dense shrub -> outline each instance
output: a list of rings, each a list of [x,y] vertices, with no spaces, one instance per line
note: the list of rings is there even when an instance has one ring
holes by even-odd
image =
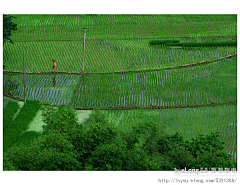
[[[103,144],[104,145],[99,145],[92,151],[91,155],[92,156],[87,159],[87,165],[85,166],[92,166],[92,170],[102,170],[106,171],[107,170],[122,170],[126,164],[127,158],[125,145],[119,145],[119,144],[115,142],[104,144]]]
[[[42,115],[43,121],[47,124],[43,126],[43,132],[46,133],[49,131],[56,131],[61,133],[62,134],[67,134],[65,133],[71,134],[72,129],[76,128],[78,125],[75,111],[71,106],[67,105],[63,105],[58,108],[58,110],[51,108],[53,106],[49,105],[48,104],[48,108],[42,109]]]
[[[4,156],[3,159],[3,170],[6,171],[15,171],[19,170],[15,165],[14,167],[13,161],[8,158],[9,157]]]
[[[116,138],[118,133],[116,128],[113,125],[109,124],[103,124],[98,122],[96,123],[92,123],[82,129],[81,133],[79,133],[78,137],[79,138],[75,140],[75,145],[76,149],[78,152],[78,157],[85,162],[86,162],[90,159],[88,158],[92,158],[92,152],[96,150],[96,148],[103,145],[112,143],[112,141]]]
[[[198,169],[202,168],[221,167],[236,168],[236,163],[231,160],[230,155],[223,151],[223,142],[220,141],[218,132],[207,135],[200,135],[190,141],[185,141],[182,136],[177,133],[173,135],[169,135],[165,134],[163,128],[150,119],[144,120],[139,119],[129,131],[120,131],[117,126],[111,124],[101,111],[93,111],[88,120],[79,126],[76,120],[75,112],[70,106],[64,105],[56,111],[52,109],[50,114],[53,118],[43,118],[49,123],[44,127],[45,132],[30,145],[24,145],[14,146],[5,153],[5,170],[99,170],[104,171],[109,170],[113,171],[117,170],[132,171],[147,171],[151,170],[158,171],[173,171],[175,167],[178,169],[191,168]]]
[[[200,135],[195,138],[193,138],[191,142],[186,142],[186,145],[188,150],[192,155],[195,159],[192,162],[191,166],[194,168],[204,167],[208,168],[213,167],[219,167],[224,168],[226,167],[231,168],[236,167],[236,163],[231,160],[231,155],[223,151],[223,144],[225,143],[220,140],[220,135],[217,131],[216,133],[212,133],[208,135]]]
[[[12,165],[18,169],[26,171],[31,170],[35,170],[33,171],[40,170],[55,170],[53,171],[60,170],[82,170],[81,163],[77,161],[77,157],[74,151],[74,146],[68,141],[60,133],[56,133],[48,132],[48,134],[41,136],[34,142],[30,145],[13,146],[6,154],[5,157],[10,160]]]

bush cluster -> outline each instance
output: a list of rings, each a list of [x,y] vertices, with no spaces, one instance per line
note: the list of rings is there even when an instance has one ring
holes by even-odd
[[[47,114],[43,113],[44,120],[47,120],[47,124],[44,128],[44,132],[42,136],[38,137],[32,144],[26,145],[14,146],[4,154],[4,170],[77,170],[86,171],[90,170],[111,171],[152,171],[173,171],[174,168],[181,169],[185,168],[189,169],[218,167],[225,168],[236,168],[236,163],[231,160],[231,156],[223,151],[223,146],[218,133],[213,133],[209,135],[200,135],[191,141],[186,141],[177,133],[173,135],[167,135],[159,124],[154,123],[151,119],[145,120],[138,119],[132,128],[126,131],[120,131],[117,126],[110,123],[107,117],[101,112],[96,110],[92,113],[87,121],[79,125],[75,116],[75,111],[72,107],[65,105],[56,110],[49,108],[43,109],[48,112],[52,110],[52,114]]]

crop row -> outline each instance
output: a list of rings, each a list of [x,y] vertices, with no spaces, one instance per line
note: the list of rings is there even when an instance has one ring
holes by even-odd
[[[209,35],[213,36],[226,35],[237,35],[237,15],[156,15],[97,15],[93,16],[87,15],[53,15],[13,15],[17,17],[14,21],[18,24],[18,30],[13,35],[13,40],[24,41],[49,40],[78,40],[83,38],[83,34],[80,27],[88,27],[89,31],[86,36],[92,39],[105,38],[109,38],[113,39],[118,38],[139,38],[143,37],[148,38],[156,38],[168,36],[187,36],[191,35],[195,36],[204,36]]]
[[[70,101],[74,90],[77,83],[79,82],[80,76],[76,75],[48,74],[50,75],[42,74],[28,74],[25,79],[26,87],[26,100],[38,100],[42,102],[49,102],[56,105],[68,104]],[[6,94],[10,94],[15,97],[20,97],[20,99],[24,99],[24,95],[23,76],[22,74],[13,74],[7,73],[9,74],[4,74],[4,91]]]
[[[237,67],[236,58],[229,58],[217,62],[202,66],[195,66],[190,68],[186,68],[145,72],[119,73],[93,74],[47,74],[26,74],[27,99],[51,102],[56,105],[67,104],[77,107],[102,107],[130,106],[137,105],[143,107],[152,105],[163,106],[206,104],[213,102],[218,103],[235,100],[237,99],[237,84],[236,71]],[[6,73],[3,80],[4,86],[4,92],[23,99],[23,74],[16,74]]]
[[[7,105],[3,110],[3,129],[7,128],[12,121],[13,118],[15,113],[17,112],[19,106],[17,102],[14,102],[10,101],[10,103],[9,101]]]
[[[136,105],[144,107],[151,105],[164,106],[195,104],[202,104],[214,102],[223,102],[237,99],[236,98],[236,59],[227,59],[204,66],[197,66],[183,69],[165,70],[146,72],[115,74],[84,74],[85,77],[82,79],[72,100],[74,106],[79,107],[105,107],[128,106]]]
[[[32,119],[33,119],[40,107],[40,102],[38,101],[27,101],[27,104],[26,102],[17,116],[11,123],[4,131],[3,136],[3,149],[4,153],[6,151],[15,143],[22,132],[27,129],[28,125]]]
[[[235,47],[219,47],[215,49],[207,47],[202,47],[197,50],[193,48],[189,49],[167,48],[163,47],[159,48],[153,48],[148,46],[147,40],[137,40],[127,41],[121,40],[117,41],[105,40],[90,40],[86,42],[86,46],[84,64],[84,72],[111,72],[116,71],[137,70],[169,67],[217,59],[236,52],[237,48]],[[16,71],[23,71],[23,58],[24,56],[25,68],[25,72],[53,71],[52,66],[52,59],[56,60],[56,71],[78,72],[82,71],[82,54],[83,44],[76,41],[65,41],[61,42],[18,42],[14,44],[6,43],[3,49],[3,59],[5,67],[5,70]]]

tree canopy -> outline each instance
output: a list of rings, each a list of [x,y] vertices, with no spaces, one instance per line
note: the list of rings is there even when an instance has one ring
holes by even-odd
[[[3,18],[3,43],[4,45],[6,41],[11,41],[9,42],[13,43],[12,39],[10,37],[12,36],[12,32],[17,30],[17,24],[13,23],[13,18],[16,18],[13,16],[5,15],[4,13]]]
[[[108,170],[113,171],[119,170],[124,171],[172,171],[175,169],[189,169],[210,168],[214,167],[219,168],[237,168],[236,163],[232,161],[231,155],[223,151],[223,142],[221,141],[218,133],[212,133],[208,135],[200,135],[190,141],[185,141],[182,136],[178,134],[169,135],[164,132],[164,128],[150,119],[146,120],[142,119],[136,120],[136,124],[130,129],[126,131],[121,131],[116,125],[112,124],[104,114],[100,111],[93,111],[88,120],[79,125],[76,118],[75,110],[70,105],[64,105],[56,109],[49,105],[42,108],[42,117],[46,124],[43,128],[43,135],[37,138],[34,142],[27,145],[16,145],[12,147],[8,151],[4,153],[4,170],[86,170],[99,170],[104,171]]]

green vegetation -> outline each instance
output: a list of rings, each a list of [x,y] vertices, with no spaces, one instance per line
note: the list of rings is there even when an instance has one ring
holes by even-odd
[[[12,121],[14,115],[17,111],[19,106],[17,102],[14,102],[10,101],[10,103],[9,101],[7,105],[3,110],[3,129],[7,128]]]
[[[228,47],[233,46],[237,47],[237,43],[236,41],[234,42],[211,42],[195,43],[182,43],[181,46],[184,47]],[[178,46],[177,43],[176,46]],[[168,43],[167,44],[168,46]]]
[[[185,14],[183,15],[131,15],[127,14],[123,15],[118,15],[104,14],[92,16],[93,15],[23,15],[17,14],[15,22],[17,23],[19,31],[15,32],[12,39],[16,41],[33,41],[64,40],[78,40],[83,38],[83,34],[81,31],[81,27],[86,27],[90,30],[87,34],[88,39],[104,39],[109,38],[113,39],[148,38],[171,37],[186,37],[193,36],[197,37],[210,36],[229,36],[237,34],[237,14],[229,14],[225,15],[221,14],[202,15],[194,14],[194,16]]]
[[[179,43],[180,45],[180,41],[178,40],[150,40],[149,43],[149,45],[160,45],[165,46],[167,44],[178,44]]]
[[[189,68],[157,71],[116,74],[85,74],[81,84],[76,89],[75,95],[72,100],[74,106],[79,107],[100,107],[131,106],[131,105],[146,106],[152,105],[163,106],[195,104],[204,104],[214,102],[223,102],[231,100],[236,100],[237,92],[236,86],[237,82],[236,74],[236,58],[229,59],[203,66],[198,66]]]
[[[25,132],[19,137],[17,141],[14,145],[15,146],[24,145],[28,145],[34,142],[36,138],[38,138],[41,134],[39,132],[33,131],[27,131]]]
[[[182,43],[181,44],[179,40],[151,40],[149,43],[150,46],[159,45],[163,47],[166,46],[172,46],[189,47],[224,47],[237,46],[237,41],[221,42],[194,42]]]
[[[27,129],[28,125],[33,118],[40,107],[40,103],[41,102],[33,100],[35,101],[27,101],[26,105],[25,103],[24,105],[20,112],[17,116],[8,127],[4,130],[3,137],[3,150],[4,152],[8,150],[17,140],[21,133]]]
[[[198,48],[197,52],[184,49],[174,48],[153,48],[148,45],[149,41],[156,40],[169,40],[172,42],[176,40],[182,43],[221,42],[225,43],[230,42],[236,43],[237,37],[237,15],[135,15],[98,15],[94,16],[86,15],[14,15],[16,18],[15,22],[18,24],[18,30],[13,34],[14,45],[6,43],[3,49],[3,61],[6,66],[5,70],[16,71],[22,71],[22,66],[23,52],[28,72],[39,71],[52,71],[51,64],[53,57],[57,64],[56,71],[66,71],[70,72],[77,71],[82,71],[83,39],[83,34],[80,28],[85,27],[89,28],[86,38],[85,57],[85,63],[84,72],[106,72],[160,68],[168,67],[216,59],[231,54],[237,50],[236,44],[232,47],[204,48]]]
[[[17,17],[13,21],[19,28],[10,36],[14,44],[4,41],[3,54],[4,73],[3,78],[3,92],[18,99],[24,99],[23,85],[22,62],[24,56],[26,76],[26,94],[27,102],[20,111],[15,114],[17,105],[9,104],[4,110],[4,170],[106,170],[145,171],[150,170],[169,171],[184,168],[236,168],[237,154],[237,35],[237,15],[197,15],[47,15],[7,15]],[[84,57],[84,71],[82,71],[83,45],[83,36],[82,27],[87,27],[86,41]],[[89,112],[76,115],[74,108],[93,110],[87,119]],[[52,59],[56,60],[56,73],[52,73]],[[9,107],[16,107],[8,112]],[[7,101],[4,100],[4,108]],[[130,110],[119,110],[125,108]]]
[[[4,95],[3,96],[3,109],[6,108],[7,104],[10,102],[17,102],[19,104],[20,108],[22,107],[24,103],[20,101],[10,98]]]
[[[104,110],[103,113],[108,117],[110,122],[114,123],[120,131],[124,132],[128,132],[132,131],[132,127],[137,126],[136,124],[139,122],[145,122],[150,119],[157,124],[162,125],[166,134],[171,135],[175,134],[177,132],[182,136],[185,141],[191,141],[191,139],[196,137],[200,134],[204,135],[208,135],[212,132],[216,133],[217,131],[220,135],[220,140],[225,142],[224,147],[224,151],[232,155],[232,159],[235,161],[237,157],[237,108],[236,103],[232,105],[228,105],[212,107],[183,108],[177,109],[151,109],[119,110]]]
[[[157,68],[173,67],[174,66],[198,62],[212,60],[231,54],[237,51],[236,46],[211,48],[207,47],[198,49],[197,51],[193,49],[185,49],[162,47],[148,47],[148,39],[142,40],[112,40],[86,40],[85,63],[84,72],[107,72],[120,71],[137,70]],[[77,72],[82,71],[82,56],[83,44],[78,41],[47,41],[43,42],[18,42],[13,45],[6,43],[4,47],[4,63],[6,66],[5,70],[16,71],[23,71],[22,64],[23,58],[22,49],[26,49],[24,57],[26,65],[26,72],[52,71],[52,58],[54,58],[57,65],[55,70],[60,71]]]
[[[226,59],[205,65],[175,69],[171,69],[146,72],[143,71],[127,73],[93,74],[84,74],[80,75],[66,74],[59,74],[55,75],[51,74],[46,75],[42,74],[30,74],[26,75],[27,95],[27,99],[32,100],[47,101],[56,105],[68,104],[77,107],[105,107],[128,106],[137,105],[143,107],[153,105],[162,106],[202,104],[207,104],[212,102],[219,103],[236,100],[237,98],[237,57]],[[4,75],[4,88],[6,91],[15,92],[14,95],[23,99],[24,97],[22,79],[22,74],[18,74],[12,75],[8,73]],[[10,86],[9,79],[15,84],[22,84],[18,86]],[[56,84],[54,87],[53,79],[55,79]]]
[[[3,17],[3,44],[4,44],[8,41],[13,44],[13,40],[10,37],[12,36],[12,32],[17,30],[17,24],[13,23],[13,19],[17,17],[12,16],[8,16],[4,14]]]
[[[24,145],[18,146],[20,147],[15,146],[11,148],[11,150],[7,153],[5,158],[10,160],[4,163],[4,170],[12,170],[12,166],[9,165],[9,163],[13,165],[13,167],[19,170],[26,171],[30,170],[34,171],[45,170],[77,170],[80,166],[79,162],[75,159],[76,155],[73,151],[73,145],[68,141],[60,134],[56,133],[52,133],[52,134],[41,136],[32,144],[30,146]]]
[[[4,154],[4,170],[99,170],[109,170],[113,171],[120,170],[142,170],[146,171],[157,170],[166,170],[171,171],[175,168],[209,168],[213,167],[222,168],[226,167],[231,168],[236,168],[236,163],[231,160],[231,155],[222,151],[224,142],[220,141],[218,133],[213,133],[206,135],[200,135],[196,137],[191,141],[186,141],[178,133],[171,135],[166,134],[162,125],[157,124],[152,119],[144,120],[135,120],[135,124],[132,129],[125,132],[119,130],[117,126],[110,122],[104,114],[99,111],[94,111],[86,122],[80,125],[76,121],[75,112],[73,108],[65,105],[60,107],[58,111],[47,108],[43,117],[47,124],[44,128],[44,132],[42,136],[38,137],[32,144],[14,146]]]

